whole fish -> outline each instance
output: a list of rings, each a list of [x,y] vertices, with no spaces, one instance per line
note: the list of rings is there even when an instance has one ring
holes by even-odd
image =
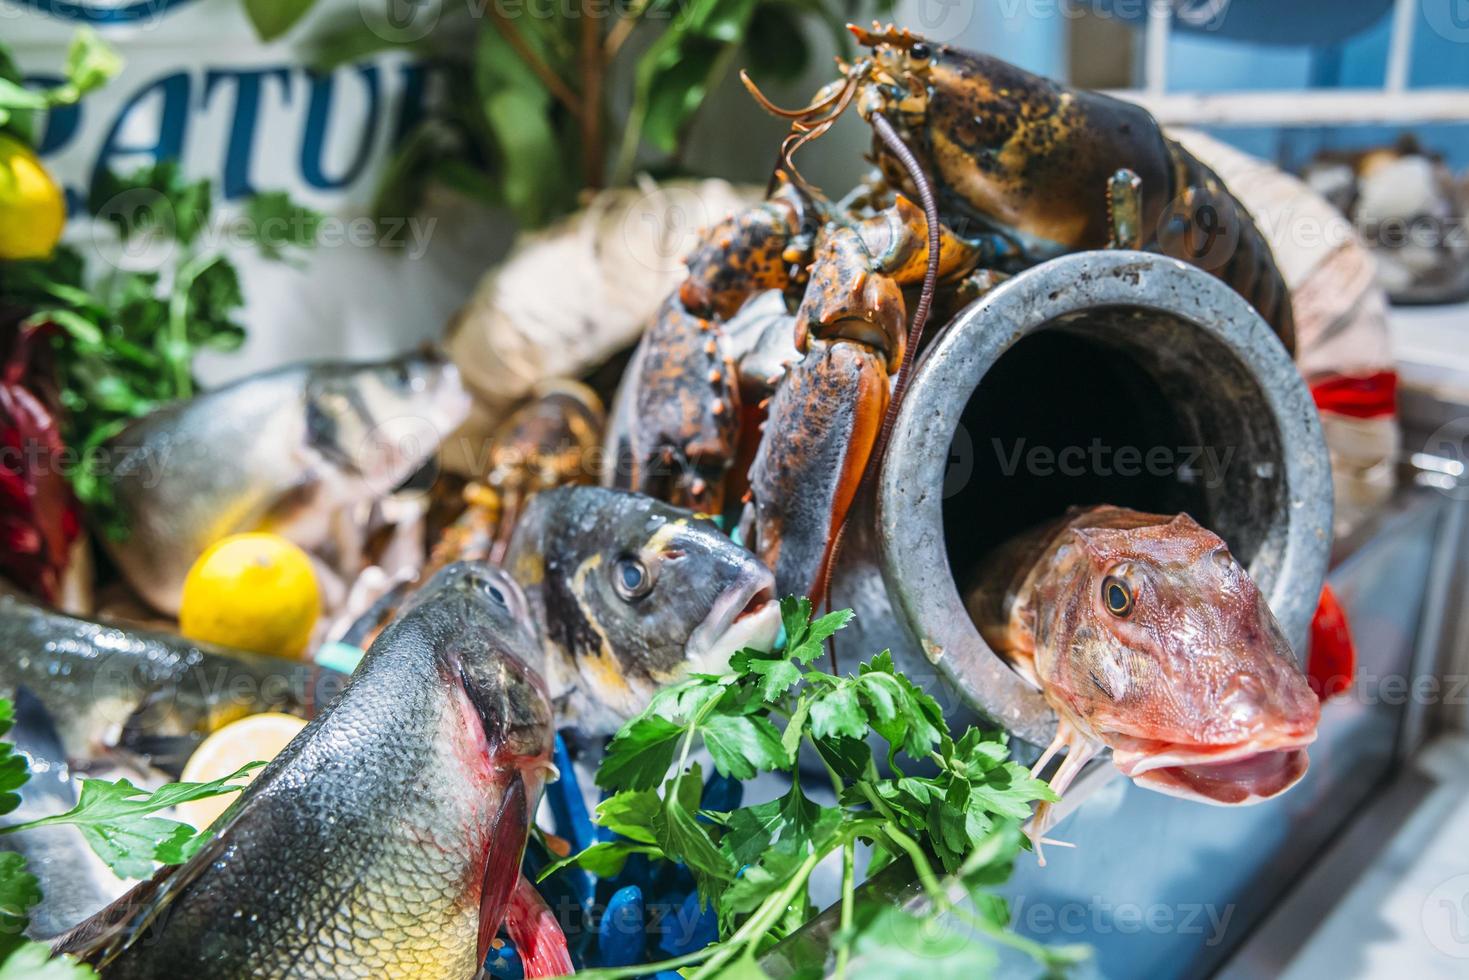
[[[100,968],[104,978],[211,977],[337,978],[345,976],[467,978],[475,976],[519,886],[521,858],[543,783],[553,770],[551,706],[535,667],[542,655],[527,623],[524,599],[510,578],[488,566],[464,562],[442,570],[371,647],[342,696],[288,745],[220,819],[217,835],[187,864],[165,869],[56,944]]]
[[[968,607],[985,640],[1038,686],[1060,719],[1057,735],[1036,766],[1037,773],[1064,747],[1069,751],[1051,783],[1059,793],[1103,746],[1111,749],[1116,768],[1141,786],[1184,798],[1222,805],[1249,804],[1281,794],[1301,779],[1308,767],[1307,747],[1315,738],[1321,708],[1261,593],[1221,539],[1184,514],[1168,517],[1109,506],[1070,510],[1063,519],[1020,536],[987,558],[981,567]],[[1043,833],[1049,810],[1039,811],[1031,834]]]
[[[524,588],[546,647],[547,679],[562,715],[586,731],[608,733],[643,707],[657,689],[692,672],[718,673],[727,668],[730,655],[745,646],[769,650],[781,627],[772,574],[755,556],[723,534],[713,520],[639,494],[577,485],[541,492],[529,502],[510,542],[504,566]]]
[[[0,849],[17,852],[26,857],[26,869],[37,877],[43,898],[30,908],[26,934],[33,939],[46,940],[62,934],[118,897],[129,888],[90,848],[77,827],[68,825],[38,827],[0,836]],[[12,825],[62,813],[77,805],[79,787],[68,764],[53,720],[39,700],[24,687],[13,692],[14,724],[5,737],[26,760],[29,778],[17,791],[21,804],[6,816]]]
[[[0,696],[14,699],[17,688],[24,688],[38,699],[56,726],[67,762],[85,765],[119,749],[175,774],[204,735],[237,718],[266,711],[282,711],[308,718],[343,687],[345,676],[329,669],[305,663],[197,643],[169,633],[121,628],[63,615],[19,597],[0,595]]]
[[[355,575],[363,523],[349,512],[394,490],[433,456],[441,440],[465,418],[470,402],[453,365],[428,355],[409,355],[377,364],[326,363],[291,366],[249,377],[139,418],[108,443],[113,459],[104,477],[125,536],[101,535],[114,562],[138,594],[162,612],[177,614],[185,575],[197,557],[213,543],[230,534],[258,530],[281,533],[308,550],[328,551],[338,568]]]

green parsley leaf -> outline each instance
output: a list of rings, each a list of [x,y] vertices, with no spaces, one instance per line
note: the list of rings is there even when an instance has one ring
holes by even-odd
[[[965,980],[994,975],[1000,960],[994,946],[957,922],[953,916],[918,915],[889,903],[860,903],[857,909],[852,936],[846,937],[853,958],[848,975],[857,978],[882,977],[897,980]]]
[[[809,844],[823,841],[841,819],[841,811],[821,806],[807,798],[797,780],[786,795],[767,802],[746,807],[732,812],[727,819],[727,831],[721,843],[737,865],[744,866],[757,860],[761,854],[772,847],[794,847],[803,857]]]
[[[707,900],[716,896],[726,882],[734,879],[734,870],[725,854],[715,844],[706,825],[696,818],[704,784],[700,767],[694,763],[687,772],[665,783],[663,805],[654,821],[654,834],[665,855],[686,865],[693,874],[701,895]]]
[[[296,203],[285,192],[273,191],[258,194],[246,202],[240,230],[245,239],[254,243],[262,257],[279,262],[288,257],[292,249],[304,249],[315,244],[323,218],[319,212]]]
[[[614,877],[621,872],[629,856],[640,853],[656,857],[665,856],[658,846],[627,841],[615,840],[594,843],[580,852],[555,861],[542,870],[536,881],[543,881],[568,866],[576,866],[599,877],[606,878]]]
[[[859,739],[863,738],[869,730],[867,715],[860,703],[856,690],[851,683],[839,682],[836,686],[816,696],[812,704],[810,715],[812,732],[819,740],[838,736]]]
[[[650,844],[656,842],[653,827],[656,815],[661,805],[661,800],[656,790],[626,791],[613,795],[598,805],[596,812],[597,825],[635,841]]]
[[[10,813],[20,805],[20,797],[16,791],[26,783],[29,777],[26,759],[15,751],[14,746],[9,743],[0,743],[0,814]],[[12,702],[7,699],[0,699],[0,737],[8,732],[14,723],[14,710]]]
[[[125,779],[114,781],[83,779],[77,806],[63,813],[0,829],[3,834],[36,827],[64,824],[76,825],[94,852],[121,878],[141,878],[152,874],[155,862],[170,864],[187,860],[208,835],[184,823],[154,816],[155,812],[184,802],[237,792],[241,787],[231,784],[265,763],[251,763],[224,777],[209,782],[166,784],[150,794]]]
[[[12,948],[0,963],[0,980],[94,980],[98,976],[92,968],[67,956],[52,956],[51,949],[47,944],[38,942],[26,942]]]
[[[657,715],[645,714],[634,719],[620,730],[610,743],[596,774],[595,781],[598,787],[611,790],[653,790],[662,783],[674,759],[678,743],[684,732],[683,726]]]
[[[713,715],[700,725],[699,729],[716,769],[722,774],[743,780],[751,779],[758,771],[769,771],[781,769],[790,765],[791,760],[781,742],[781,733],[767,718],[747,715]]]
[[[37,878],[27,869],[25,857],[21,853],[10,851],[0,851],[0,951],[7,950],[20,940],[28,921],[29,909],[42,900]]]

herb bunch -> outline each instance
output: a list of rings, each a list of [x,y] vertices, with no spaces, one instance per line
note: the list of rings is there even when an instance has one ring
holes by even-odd
[[[190,801],[233,793],[242,788],[237,781],[265,763],[253,762],[216,781],[168,783],[149,793],[126,780],[83,779],[77,804],[69,811],[0,827],[0,836],[45,826],[74,825],[92,849],[119,878],[142,878],[151,875],[159,865],[183,864],[211,838],[211,831],[155,815],[160,811]],[[23,933],[28,923],[29,909],[43,899],[38,880],[27,868],[23,854],[0,850],[0,980],[82,980],[96,975],[90,968],[63,957],[51,959],[49,945],[25,940]],[[0,742],[0,815],[12,813],[22,802],[18,792],[30,778],[26,760],[10,742]],[[0,736],[6,735],[14,724],[14,709],[10,700],[0,699]]]
[[[185,180],[175,161],[163,161],[124,178],[105,174],[90,190],[89,211],[114,225],[128,251],[153,245],[168,253],[156,267],[135,269],[120,261],[99,275],[74,248],[61,247],[48,260],[0,263],[0,294],[7,304],[29,311],[18,329],[51,331],[62,407],[62,437],[78,461],[68,472],[76,496],[108,534],[121,539],[127,532],[115,518],[98,450],[136,418],[198,391],[193,362],[204,350],[231,351],[242,345],[246,331],[236,318],[245,303],[237,268],[208,240],[221,230],[214,222],[210,181]],[[266,258],[280,260],[314,243],[321,218],[314,212],[292,203],[284,193],[270,192],[250,199],[229,233],[250,243]]]
[[[697,675],[663,691],[613,738],[596,775],[597,786],[615,792],[597,808],[596,823],[618,835],[551,865],[541,878],[572,864],[603,877],[615,876],[633,853],[681,863],[691,871],[703,902],[714,903],[722,940],[674,961],[588,973],[603,980],[679,968],[690,978],[764,976],[756,957],[812,917],[807,886],[819,863],[839,854],[842,868],[840,922],[834,948],[837,975],[854,975],[880,949],[884,961],[870,968],[890,976],[892,936],[922,936],[937,916],[956,916],[967,930],[1028,954],[1050,970],[1074,961],[1077,950],[1044,947],[1010,933],[1004,900],[978,890],[1004,880],[1025,842],[1018,830],[1034,801],[1057,799],[1047,786],[1010,759],[1004,735],[973,729],[954,739],[936,702],[897,670],[886,650],[858,668],[856,675],[837,677],[808,666],[822,655],[823,643],[851,619],[851,610],[834,612],[812,621],[809,600],[789,598],[780,603],[787,642],[783,653],[739,652],[722,675]],[[701,744],[718,773],[744,781],[760,771],[792,773],[792,786],[782,797],[728,811],[704,810],[702,767],[689,759]],[[895,860],[909,861],[930,902],[928,916],[857,899],[857,844],[870,845],[869,875]],[[830,782],[836,806],[819,805],[804,792],[795,767],[802,747],[813,750]],[[956,947],[939,974],[973,976],[994,963],[994,945],[966,942]],[[874,734],[887,744],[885,775],[868,741]],[[925,971],[937,968],[928,942]],[[919,763],[926,774],[904,772]]]

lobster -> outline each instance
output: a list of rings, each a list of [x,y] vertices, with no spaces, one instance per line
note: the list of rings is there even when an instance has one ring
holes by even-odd
[[[1003,63],[873,24],[873,30],[849,28],[872,53],[851,63],[805,107],[789,111],[775,106],[742,74],[751,93],[766,109],[792,121],[767,199],[708,230],[688,260],[688,277],[666,301],[633,356],[609,428],[604,482],[707,512],[725,514],[736,495],[743,501],[739,537],[774,570],[779,594],[824,595],[849,509],[883,450],[936,294],[947,314],[1013,272],[1063,252],[1100,247],[1147,247],[1208,269],[1250,299],[1289,350],[1294,340],[1288,293],[1264,238],[1247,213],[1209,169],[1167,137],[1143,109],[1096,94],[1071,90]],[[834,204],[803,180],[792,158],[853,105],[873,130],[877,177]],[[763,317],[761,330],[742,324],[749,301],[772,290],[794,316]],[[770,332],[789,331],[791,350],[776,373],[751,352],[771,349]]]
[[[841,91],[852,90],[859,113],[870,122],[880,116],[888,120],[934,184],[942,216],[956,229],[999,235],[1009,247],[1012,262],[1024,267],[1063,252],[1127,245],[1158,252],[1210,271],[1252,304],[1290,352],[1294,352],[1294,328],[1289,293],[1267,240],[1248,212],[1210,168],[1165,134],[1156,120],[1142,107],[1094,92],[1069,88],[991,57],[927,41],[909,31],[874,26],[871,30],[848,26],[872,55],[845,67]],[[874,156],[884,179],[899,189],[913,189],[909,170],[881,138],[874,143]],[[1108,191],[1120,170],[1136,176],[1136,210],[1131,226]],[[795,117],[807,127],[818,102]]]

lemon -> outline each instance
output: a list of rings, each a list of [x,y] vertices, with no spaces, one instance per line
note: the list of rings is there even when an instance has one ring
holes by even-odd
[[[65,219],[65,205],[62,193],[33,151],[18,140],[0,133],[0,260],[40,259],[50,255],[60,237]]]
[[[251,533],[227,537],[206,550],[191,567],[183,587],[179,624],[181,633],[189,638],[282,657],[300,657],[306,648],[320,612],[319,590],[311,561],[299,547],[275,534]]]
[[[209,782],[229,775],[248,763],[257,761],[270,762],[301,730],[307,722],[289,714],[270,712],[252,716],[230,723],[207,737],[188,759],[180,777],[183,782]],[[177,807],[179,819],[199,829],[207,827],[235,801],[238,793],[184,802]],[[262,770],[256,769],[238,785],[245,785]]]

